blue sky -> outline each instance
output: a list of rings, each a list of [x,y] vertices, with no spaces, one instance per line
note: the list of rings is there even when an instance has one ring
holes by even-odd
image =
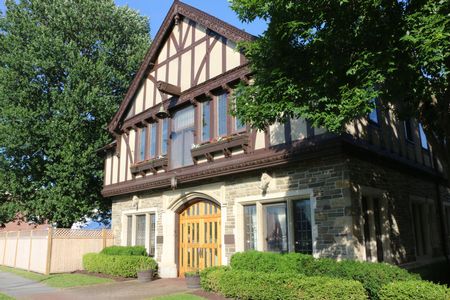
[[[264,22],[259,21],[249,24],[241,23],[234,12],[229,7],[228,0],[184,0],[183,2],[206,12],[254,35],[262,34],[266,27]],[[138,10],[143,15],[147,15],[150,19],[151,32],[152,38],[156,34],[173,1],[171,0],[114,0],[118,6],[127,5],[132,8]],[[5,0],[0,0],[0,10],[4,11],[4,4]]]

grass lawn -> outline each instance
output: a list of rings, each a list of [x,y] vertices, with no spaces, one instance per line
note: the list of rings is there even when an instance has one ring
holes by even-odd
[[[64,274],[44,275],[32,272],[28,272],[23,270],[1,266],[0,267],[0,271],[12,273],[28,279],[37,281],[52,287],[59,288],[66,288],[71,287],[92,285],[104,283],[113,282],[112,279],[96,277],[83,274]],[[4,299],[0,297],[0,300]]]
[[[149,299],[153,300],[204,300],[205,298],[190,294],[182,293],[184,294],[175,294],[157,297],[151,298]]]
[[[15,299],[11,297],[4,294],[1,294],[0,292],[0,300],[13,300]]]

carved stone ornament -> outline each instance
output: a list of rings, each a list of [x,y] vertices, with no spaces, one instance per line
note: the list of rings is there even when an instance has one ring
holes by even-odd
[[[271,176],[264,172],[262,175],[260,180],[261,180],[259,188],[264,192],[266,192],[272,179],[272,177]]]
[[[136,209],[137,211],[138,209],[139,204],[139,200],[140,200],[138,196],[134,195],[132,199],[132,207]]]

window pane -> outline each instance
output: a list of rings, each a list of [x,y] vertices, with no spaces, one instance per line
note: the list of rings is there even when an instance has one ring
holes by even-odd
[[[146,131],[147,131],[145,127],[140,129],[140,154],[139,159],[140,161],[145,160],[146,142]]]
[[[369,114],[369,120],[373,122],[374,123],[378,124],[379,123],[378,116],[378,110],[375,106],[375,108],[373,108],[371,112]],[[371,102],[372,104],[373,102],[376,106],[376,102],[374,98]]]
[[[153,123],[151,124],[150,141],[150,157],[153,158],[156,156],[156,152],[157,134],[157,128],[158,124],[157,123]]]
[[[156,218],[155,214],[151,214],[150,217],[150,237],[149,235],[150,245],[149,254],[153,256],[155,255],[155,237],[156,231],[155,233],[156,227]]]
[[[247,205],[249,206],[244,206],[244,232],[245,250],[252,250],[256,249],[256,239],[257,235],[256,228],[256,205]]]
[[[191,153],[191,149],[194,142],[194,110],[192,106],[191,106],[177,112],[174,117],[172,122],[173,122],[172,140],[171,155],[170,157],[171,161],[171,167],[176,168],[193,164]]]
[[[405,137],[408,141],[412,142],[414,141],[413,137],[413,133],[412,129],[411,122],[410,120],[406,120],[403,122],[404,126]]]
[[[144,246],[145,246],[145,234],[146,220],[146,216],[144,215],[137,215],[136,218],[136,240],[135,245]]]
[[[227,133],[227,95],[228,94],[224,93],[218,96],[218,110],[217,114],[218,118],[218,134],[219,136],[226,135]]]
[[[127,216],[127,241],[126,245],[129,246],[133,245],[132,244],[132,216]]]
[[[428,145],[427,138],[423,129],[423,127],[421,123],[419,123],[419,132],[421,144],[422,148],[428,150]]]
[[[287,252],[287,230],[286,207],[286,203],[279,203],[281,204],[267,205],[265,206],[266,212],[266,231],[267,235],[266,240],[266,247],[268,251],[277,252]]]
[[[235,121],[235,125],[236,131],[239,131],[245,129],[245,123],[241,122],[241,120],[240,119],[236,117]]]
[[[311,217],[311,213],[310,200],[301,200],[295,201],[293,203],[294,208],[293,213],[295,244],[295,252],[298,252],[308,254],[312,254],[312,234]]]
[[[210,131],[211,125],[210,127],[211,117],[211,111],[210,109],[211,101],[207,101],[202,103],[202,141],[209,141],[210,139]]]
[[[165,155],[167,154],[168,140],[168,133],[169,127],[168,129],[169,122],[168,124],[169,119],[167,118],[165,119],[163,119],[162,124],[161,145],[161,155]]]

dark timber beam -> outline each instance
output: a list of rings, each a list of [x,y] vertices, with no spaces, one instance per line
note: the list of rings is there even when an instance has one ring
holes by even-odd
[[[159,91],[170,95],[179,97],[181,94],[181,88],[178,86],[173,85],[169,83],[161,81],[158,81],[157,83],[157,87]]]

